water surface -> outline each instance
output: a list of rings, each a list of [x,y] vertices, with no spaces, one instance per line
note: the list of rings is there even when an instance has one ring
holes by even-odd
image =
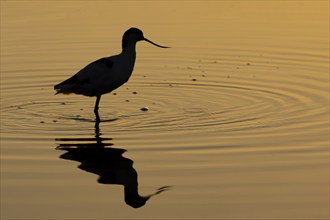
[[[239,219],[325,219],[329,218],[329,4],[325,1],[282,1],[156,2],[112,2],[2,1],[1,6],[1,219]],[[54,95],[53,86],[71,76],[87,64],[99,58],[120,52],[122,33],[132,26],[142,29],[146,37],[172,49],[161,49],[143,42],[138,43],[135,70],[129,82],[112,93],[101,97],[100,112],[103,122],[95,125],[93,110],[95,99],[87,97]],[[143,198],[161,191],[144,203]],[[147,106],[150,111],[140,111]]]

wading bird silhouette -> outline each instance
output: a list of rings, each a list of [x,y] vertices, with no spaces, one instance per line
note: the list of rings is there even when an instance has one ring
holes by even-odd
[[[145,38],[142,31],[136,28],[131,28],[125,32],[122,39],[122,51],[120,54],[99,59],[89,64],[73,76],[70,78],[54,86],[54,88],[57,92],[56,94],[62,93],[67,94],[73,93],[92,97],[96,96],[96,101],[94,111],[96,117],[96,121],[100,121],[100,117],[98,112],[100,99],[103,94],[109,93],[116,89],[128,81],[133,71],[136,57],[136,52],[135,48],[138,41],[146,41],[158,47],[165,48],[170,48],[159,45]]]

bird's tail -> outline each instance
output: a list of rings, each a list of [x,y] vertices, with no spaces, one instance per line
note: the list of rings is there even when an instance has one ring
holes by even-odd
[[[67,95],[73,93],[70,90],[71,85],[66,84],[62,83],[59,84],[54,86],[54,90],[56,90],[56,93],[53,95],[61,94],[59,93],[65,94]]]
[[[54,86],[54,90],[56,90],[56,94],[55,95],[60,93],[67,94],[73,93],[80,94],[79,92],[80,88],[81,82],[77,76],[75,75],[70,78]]]

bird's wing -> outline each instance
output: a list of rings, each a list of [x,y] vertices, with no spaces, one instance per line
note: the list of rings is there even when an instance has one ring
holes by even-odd
[[[94,80],[95,81],[101,81],[102,83],[102,78],[110,72],[114,65],[113,61],[107,58],[101,58],[89,64],[82,69],[73,76],[55,86],[54,89],[57,90],[57,93],[81,93],[81,88],[86,84],[92,84]]]
[[[98,80],[100,77],[101,79],[104,74],[109,74],[114,65],[114,63],[112,60],[105,58],[101,58],[89,64],[78,72],[75,76],[82,82],[87,83],[94,80]]]

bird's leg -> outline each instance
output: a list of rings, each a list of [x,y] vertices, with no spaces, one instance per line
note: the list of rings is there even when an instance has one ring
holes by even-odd
[[[100,122],[100,119],[98,111],[99,107],[98,108],[101,97],[101,95],[100,95],[98,96],[97,96],[95,105],[94,110],[95,115],[96,117],[96,121],[99,122]]]
[[[97,121],[96,119],[95,126],[95,136],[97,144],[100,145],[102,144],[102,139],[100,137],[101,135],[99,127],[100,121]]]

